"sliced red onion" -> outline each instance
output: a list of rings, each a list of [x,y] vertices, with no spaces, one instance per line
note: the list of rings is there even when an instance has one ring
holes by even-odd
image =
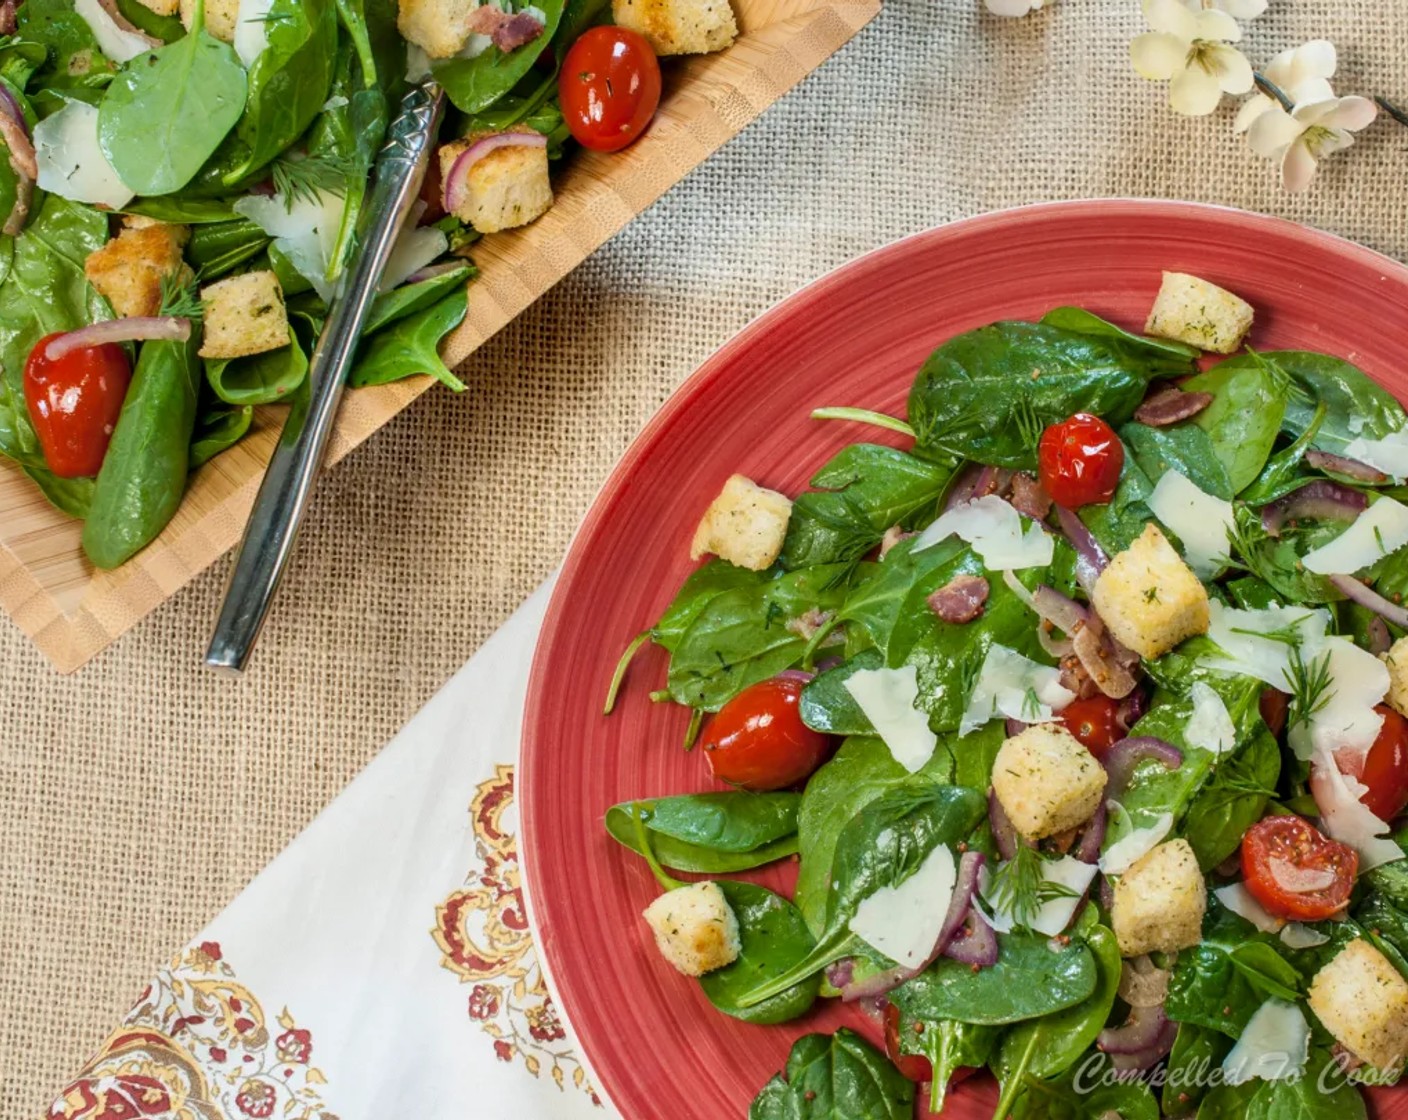
[[[21,106],[10,90],[4,83],[0,83],[0,111],[9,116],[12,120],[24,133],[27,139],[29,135],[29,129]]]
[[[1157,1044],[1168,1022],[1162,1002],[1152,1006],[1132,1008],[1128,1020],[1120,1027],[1103,1029],[1097,1037],[1097,1045],[1100,1050],[1110,1055],[1128,1055],[1146,1051]]]
[[[1009,486],[1014,473],[1009,469],[988,466],[984,466],[980,471],[975,483],[973,497],[976,499],[991,495],[1003,495]]]
[[[1108,812],[1106,801],[1102,799],[1092,817],[1082,828],[1079,840],[1073,852],[1074,858],[1084,863],[1093,864],[1098,862],[1107,830]]]
[[[1163,739],[1149,736],[1125,738],[1114,745],[1105,756],[1104,763],[1108,777],[1104,796],[1106,800],[1118,800],[1127,788],[1137,763],[1145,759],[1155,759],[1171,771],[1181,766],[1183,759],[1182,751]]]
[[[958,472],[945,500],[944,512],[973,500],[976,496],[977,483],[987,468],[975,463],[969,463]]]
[[[1166,1019],[1153,1043],[1144,1049],[1125,1053],[1110,1053],[1110,1065],[1120,1080],[1133,1080],[1169,1055],[1177,1035],[1177,1024]]]
[[[994,792],[990,790],[988,801],[989,824],[992,830],[999,855],[1003,860],[1011,860],[1015,855],[1019,844],[1030,847],[1031,843],[1020,837]]]
[[[1386,620],[1401,628],[1408,628],[1408,610],[1381,595],[1353,576],[1336,574],[1328,577],[1329,581],[1351,600],[1372,611]]]
[[[1085,670],[1103,694],[1114,699],[1122,699],[1134,691],[1138,681],[1131,669],[1138,663],[1138,657],[1111,636],[1092,609],[1085,625],[1080,626],[1072,635],[1074,652]]]
[[[1005,721],[1005,736],[1010,739],[1020,734],[1031,725],[1021,720],[1009,717]]]
[[[1141,423],[1153,427],[1167,426],[1187,419],[1206,409],[1213,401],[1213,395],[1205,392],[1186,392],[1176,387],[1170,387],[1146,399],[1135,412],[1134,418]]]
[[[1108,563],[1108,558],[1086,526],[1072,510],[1060,505],[1055,505],[1061,530],[1077,553],[1076,575],[1077,581],[1089,597],[1092,593],[1095,582]]]
[[[1147,698],[1142,690],[1136,689],[1123,699],[1117,711],[1117,719],[1121,727],[1127,732],[1131,729],[1146,712],[1148,705]]]
[[[1032,606],[1041,618],[1051,623],[1067,635],[1073,638],[1079,630],[1087,624],[1090,616],[1086,609],[1065,595],[1042,583],[1038,586],[1032,596]]]
[[[1002,573],[1004,583],[1020,601],[1030,609],[1036,610],[1035,601],[1032,592],[1026,588],[1014,571],[1006,568]]]
[[[815,669],[817,674],[825,673],[831,669],[838,667],[844,663],[844,659],[836,654],[816,662]]]
[[[1309,519],[1351,522],[1367,508],[1367,498],[1361,493],[1334,481],[1321,479],[1310,483],[1264,507],[1261,514],[1262,527],[1269,535],[1276,539],[1287,521]]]
[[[1058,661],[1074,655],[1074,643],[1069,637],[1058,639],[1053,636],[1051,625],[1044,620],[1040,620],[1037,625],[1037,635],[1038,641],[1044,651],[1050,656]]]
[[[1361,461],[1319,450],[1312,449],[1306,452],[1305,461],[1313,468],[1338,474],[1368,483],[1380,483],[1388,481],[1389,476],[1376,468]]]
[[[1367,651],[1377,656],[1387,653],[1392,644],[1392,637],[1383,618],[1376,615],[1366,626]]]
[[[776,679],[785,680],[793,680],[798,681],[804,684],[809,683],[815,678],[816,673],[806,671],[799,669],[787,669],[777,674]]]
[[[16,198],[11,210],[4,218],[0,231],[9,236],[17,236],[23,229],[29,210],[38,174],[36,154],[22,112],[1,82],[0,89],[7,100],[0,107],[0,134],[8,149],[8,161],[17,178]]]
[[[167,316],[133,317],[109,320],[93,324],[62,334],[48,344],[44,355],[50,360],[57,360],[76,350],[105,344],[144,340],[186,341],[190,336],[191,324],[188,318]]]
[[[448,261],[426,266],[413,272],[406,277],[404,283],[411,284],[423,282],[465,268],[464,261]]]
[[[1123,962],[1118,991],[1119,996],[1133,1008],[1147,1008],[1162,1007],[1166,999],[1171,972],[1157,967],[1148,955],[1144,954]]]
[[[545,148],[548,142],[543,134],[530,130],[498,133],[483,137],[470,145],[456,158],[444,180],[442,191],[442,205],[447,212],[453,213],[462,208],[466,200],[468,185],[468,175],[475,164],[493,152],[502,148],[520,146],[524,147]]]
[[[995,932],[975,906],[970,906],[961,927],[944,950],[944,955],[954,960],[981,968],[997,964],[999,948]]]
[[[844,957],[828,966],[825,970],[825,978],[832,987],[838,990],[843,989],[852,982],[855,964],[854,958]]]
[[[1114,901],[1113,887],[1108,877],[1103,874],[1097,874],[1096,878],[1098,898],[1101,906],[1108,912],[1113,909]]]

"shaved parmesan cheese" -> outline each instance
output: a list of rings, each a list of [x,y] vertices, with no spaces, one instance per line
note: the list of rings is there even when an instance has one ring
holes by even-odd
[[[418,227],[412,221],[401,231],[389,257],[378,289],[384,293],[397,287],[413,274],[431,263],[448,250],[448,237],[443,231],[430,227]]]
[[[246,69],[250,69],[269,44],[267,29],[269,15],[273,6],[273,0],[239,0],[233,42],[235,52]]]
[[[1280,931],[1280,940],[1289,948],[1297,950],[1317,947],[1326,943],[1330,940],[1329,936],[1310,926],[1297,922],[1290,922]]]
[[[919,771],[931,758],[937,743],[937,737],[929,727],[926,715],[916,707],[918,699],[917,666],[908,665],[897,669],[886,668],[856,671],[845,680],[844,686],[870,721],[898,763],[911,773]]]
[[[1156,518],[1179,538],[1189,565],[1201,579],[1211,579],[1226,564],[1230,551],[1230,535],[1234,522],[1232,503],[1206,493],[1176,470],[1168,470],[1163,475],[1146,501]]]
[[[1225,908],[1243,918],[1263,932],[1276,932],[1285,924],[1283,920],[1273,917],[1261,905],[1246,889],[1243,883],[1238,882],[1212,891]]]
[[[1030,926],[1033,931],[1052,938],[1064,931],[1081,905],[1098,868],[1067,855],[1054,860],[1042,859],[1043,883],[1060,889],[1049,900],[1042,904],[1034,916]],[[991,916],[984,910],[975,896],[974,904],[997,933],[1010,933],[1016,926],[1012,913],[998,905],[991,895],[992,876],[985,869],[980,874],[978,895],[991,907]]]
[[[1326,834],[1354,848],[1360,855],[1359,870],[1363,872],[1385,863],[1403,858],[1404,854],[1400,847],[1387,837],[1389,826],[1369,810],[1360,799],[1367,787],[1341,772],[1328,748],[1317,748],[1310,776],[1311,791],[1320,810],[1320,826]]]
[[[1288,742],[1299,758],[1308,760],[1319,748],[1365,750],[1371,746],[1382,725],[1383,717],[1375,709],[1388,691],[1390,681],[1387,665],[1345,637],[1332,636],[1321,639],[1317,644],[1301,650],[1306,666],[1324,666],[1330,680],[1308,724],[1299,722],[1289,730]]]
[[[1366,464],[1401,481],[1408,476],[1408,428],[1390,434],[1382,439],[1371,439],[1357,438],[1350,441],[1343,451],[1344,456]],[[1362,430],[1363,418],[1356,416],[1353,420],[1358,420]],[[1360,430],[1354,428],[1351,420],[1351,431]]]
[[[1036,723],[1051,720],[1055,712],[1065,708],[1076,696],[1059,683],[1060,673],[1058,669],[1037,663],[1007,647],[994,643],[988,649],[960,723],[959,736],[965,736],[994,718],[1001,717]]]
[[[1380,497],[1355,519],[1344,532],[1324,546],[1313,550],[1303,557],[1302,564],[1306,570],[1323,575],[1350,574],[1364,569],[1408,543],[1408,508],[1391,498]]]
[[[1149,825],[1139,828],[1131,828],[1129,817],[1119,802],[1108,802],[1108,810],[1116,819],[1118,826],[1128,830],[1104,850],[1099,861],[1099,869],[1106,874],[1118,875],[1123,873],[1134,863],[1156,847],[1172,829],[1174,816],[1166,811],[1154,817]]]
[[[251,195],[237,200],[233,206],[234,211],[254,222],[274,239],[274,244],[283,252],[295,269],[309,281],[325,301],[331,300],[333,285],[327,278],[332,255],[337,242],[344,206],[343,196],[319,190],[314,198],[298,197],[288,204],[284,196],[278,193],[269,196]]]
[[[1236,738],[1234,725],[1223,700],[1216,690],[1202,680],[1193,684],[1189,691],[1189,698],[1193,705],[1193,711],[1185,727],[1184,739],[1187,743],[1218,755],[1234,748]]]
[[[945,920],[956,881],[956,864],[951,849],[939,844],[914,873],[897,885],[882,887],[862,900],[848,924],[850,931],[897,964],[915,969],[928,959]]]
[[[1010,912],[997,906],[991,896],[992,876],[985,863],[979,872],[978,889],[971,903],[982,918],[998,933],[1009,933],[1016,927]],[[984,909],[983,902],[988,904],[989,909]]]
[[[971,545],[989,571],[1011,570],[1050,565],[1054,554],[1054,539],[1034,522],[1024,530],[1022,517],[1012,505],[995,495],[988,495],[973,501],[962,503],[947,511],[921,533],[912,549],[916,552],[937,544],[955,534]]]
[[[1209,603],[1210,619],[1208,636],[1220,649],[1223,655],[1199,658],[1199,666],[1222,672],[1252,676],[1278,689],[1287,689],[1294,644],[1288,637],[1299,640],[1303,652],[1316,645],[1326,632],[1330,616],[1326,610],[1298,607],[1274,607],[1257,610],[1241,610],[1227,607],[1215,599]]]
[[[98,107],[74,100],[40,122],[34,127],[33,136],[38,172],[37,183],[40,188],[70,200],[120,209],[130,202],[135,193],[122,182],[102,151],[98,139]]]
[[[1255,1078],[1270,1081],[1284,1080],[1297,1077],[1304,1068],[1308,1059],[1311,1031],[1297,1004],[1273,998],[1265,1002],[1251,1017],[1237,1042],[1221,1066],[1225,1083],[1238,1085]]]
[[[406,80],[412,82],[419,82],[431,75],[431,60],[424,49],[413,43],[408,42],[406,46]]]
[[[155,44],[143,34],[123,27],[104,9],[99,0],[74,0],[74,11],[90,28],[102,53],[114,62],[124,63],[152,49]]]

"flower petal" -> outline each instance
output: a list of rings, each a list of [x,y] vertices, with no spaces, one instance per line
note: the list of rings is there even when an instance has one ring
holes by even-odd
[[[1296,68],[1299,48],[1289,48],[1277,54],[1270,63],[1265,66],[1263,72],[1268,80],[1279,87],[1283,88],[1295,82],[1297,77]]]
[[[1236,19],[1243,20],[1250,20],[1258,17],[1266,11],[1268,4],[1267,0],[1218,0],[1218,7]]]
[[[1250,63],[1240,50],[1230,46],[1220,45],[1203,47],[1203,57],[1207,66],[1214,71],[1222,91],[1236,95],[1246,93],[1254,87],[1254,74]]]
[[[1150,32],[1139,35],[1131,42],[1130,53],[1134,68],[1141,77],[1151,80],[1168,80],[1185,67],[1189,46],[1187,42],[1167,33]]]
[[[1241,40],[1241,29],[1234,19],[1225,12],[1212,9],[1205,9],[1194,14],[1195,28],[1193,38],[1208,41],[1236,43]]]
[[[1034,5],[1033,0],[985,0],[987,10],[997,16],[1012,18],[1021,17],[1030,13],[1036,6],[1040,6],[1040,0]]]
[[[1185,69],[1173,78],[1169,87],[1169,104],[1174,111],[1187,116],[1201,116],[1211,114],[1221,101],[1222,90],[1217,78],[1200,66],[1195,65]]]
[[[1317,163],[1305,144],[1297,142],[1288,147],[1282,160],[1281,170],[1283,187],[1289,192],[1298,193],[1308,188],[1317,168]]]
[[[1284,150],[1304,132],[1307,126],[1277,106],[1272,106],[1252,123],[1248,135],[1249,144],[1257,154],[1270,159],[1279,159]]]
[[[1247,132],[1257,118],[1264,113],[1276,107],[1276,103],[1268,96],[1264,94],[1258,93],[1243,102],[1234,121],[1234,133],[1239,134]]]
[[[1144,0],[1143,9],[1145,19],[1154,31],[1174,35],[1188,43],[1196,36],[1198,17],[1178,0]]]
[[[1327,40],[1321,39],[1308,42],[1294,51],[1294,74],[1290,80],[1295,84],[1307,78],[1330,78],[1335,75],[1337,67],[1337,52],[1333,43]]]
[[[1352,131],[1359,131],[1371,124],[1377,118],[1378,110],[1374,102],[1360,96],[1349,96],[1338,99],[1333,108],[1319,118],[1319,123],[1328,128]]]
[[[1310,77],[1288,88],[1282,87],[1283,91],[1289,95],[1294,105],[1299,106],[1316,102],[1332,100],[1336,97],[1328,80],[1322,77]]]

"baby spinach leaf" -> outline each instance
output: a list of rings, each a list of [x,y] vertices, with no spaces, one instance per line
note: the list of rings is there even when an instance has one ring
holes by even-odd
[[[193,30],[177,42],[164,45],[131,60],[111,84],[99,108],[98,131],[100,148],[126,186],[143,195],[165,195],[180,189],[190,182],[241,117],[247,94],[247,77],[232,48],[204,30],[201,18],[204,0],[197,0],[197,22]]]
[[[355,51],[362,81],[368,89],[379,87],[390,99],[399,101],[405,77],[405,53],[402,41],[396,29],[397,7],[395,0],[337,0],[338,17]]]
[[[1014,1024],[1069,1008],[1093,996],[1100,976],[1090,950],[1077,939],[1061,947],[1047,937],[1020,931],[998,935],[999,953],[997,964],[976,970],[972,966],[944,957],[891,993],[891,1000],[905,1013],[924,1020],[947,1019],[983,1025]]]
[[[117,0],[117,8],[122,17],[138,29],[148,35],[168,43],[182,37],[186,32],[178,15],[159,15],[138,0]]]
[[[911,1120],[915,1086],[895,1069],[886,1056],[855,1033],[842,1027],[831,1037],[815,1033],[801,1037],[793,1046],[785,1072],[769,1081],[749,1108],[750,1120]]]
[[[1173,340],[1134,334],[1123,329],[1082,308],[1070,306],[1053,308],[1042,317],[1040,323],[1074,332],[1119,341],[1137,352],[1145,351],[1161,359],[1170,360],[1186,365],[1196,362],[1202,353],[1194,347]]]
[[[178,195],[134,199],[123,211],[165,222],[187,224],[196,226],[234,224],[247,221],[238,217],[233,209],[233,200],[228,198],[187,197]]]
[[[739,791],[678,796],[621,803],[608,810],[605,820],[607,830],[618,842],[642,855],[632,813],[642,815],[654,853],[663,865],[684,871],[717,874],[749,869],[797,852],[797,815],[802,795],[795,793],[757,794]]]
[[[936,1114],[942,1112],[950,1080],[959,1068],[979,1069],[986,1065],[1003,1030],[999,1027],[975,1025],[948,1020],[926,1021],[901,1014],[898,1034],[901,1053],[925,1056],[930,1062],[933,1075],[930,1084],[929,1112]]]
[[[1181,828],[1204,870],[1210,870],[1236,851],[1246,830],[1263,816],[1268,801],[1275,793],[1281,767],[1280,749],[1275,737],[1264,725],[1233,755],[1220,761],[1205,785],[1193,798]]]
[[[350,378],[350,384],[355,387],[384,384],[417,375],[430,375],[457,392],[466,388],[442,361],[438,349],[440,342],[462,322],[467,312],[467,298],[464,292],[456,291],[422,311],[391,324],[368,339],[358,357]]]
[[[1186,1022],[1180,1024],[1172,1049],[1167,1060],[1167,1078],[1163,1091],[1163,1111],[1168,1115],[1183,1115],[1197,1104],[1209,1086],[1211,1071],[1219,1069],[1232,1045],[1227,1036],[1215,1031]]]
[[[1381,893],[1396,908],[1408,912],[1408,861],[1396,861],[1381,865],[1364,874],[1364,881],[1376,891]]]
[[[820,674],[805,686],[800,697],[798,710],[803,722],[814,730],[848,736],[875,735],[875,729],[844,684],[850,676],[860,670],[873,670],[883,667],[883,657],[877,649],[868,649],[841,665]]]
[[[1037,439],[1044,428],[1078,411],[1096,413],[1117,427],[1131,417],[1152,378],[1190,372],[1190,363],[1120,339],[1080,333],[1043,324],[1000,322],[958,336],[941,345],[921,367],[908,401],[908,417],[921,451],[944,451],[956,457],[1009,468],[1035,468]]]
[[[1078,511],[1081,519],[1105,552],[1110,555],[1125,550],[1154,518],[1146,502],[1155,485],[1137,462],[1132,448],[1124,444],[1124,460],[1119,482],[1109,503],[1086,505]]]
[[[307,376],[309,363],[295,332],[289,327],[289,346],[235,359],[205,359],[204,365],[206,378],[211,388],[221,400],[236,406],[274,403],[287,400],[290,394],[302,384]]]
[[[1292,386],[1286,402],[1283,428],[1294,437],[1300,435],[1312,422],[1317,404],[1324,403],[1326,410],[1324,421],[1313,441],[1313,447],[1340,454],[1353,438],[1380,439],[1404,427],[1408,420],[1401,405],[1394,396],[1350,363],[1332,356],[1302,351],[1275,351],[1260,354],[1261,358],[1275,365],[1290,377]],[[1246,356],[1228,361],[1248,362],[1254,359]]]
[[[953,472],[946,467],[922,460],[889,447],[870,444],[856,444],[845,448],[810,479],[810,485],[818,489],[801,494],[794,503],[779,563],[786,569],[858,559],[879,543],[886,529],[897,524],[908,524],[917,514],[932,513]]]
[[[466,262],[462,265],[433,277],[411,284],[405,284],[391,291],[381,293],[374,298],[363,331],[364,336],[372,334],[390,324],[426,309],[448,295],[461,289],[476,273],[474,266]]]
[[[30,79],[48,60],[50,49],[43,43],[12,36],[0,46],[0,78],[9,83],[13,91],[24,92]],[[19,19],[26,18],[22,12]]]
[[[1173,969],[1165,1006],[1169,1018],[1181,1023],[1191,1023],[1237,1038],[1250,1018],[1265,1000],[1272,997],[1295,1001],[1301,996],[1302,977],[1273,940],[1211,899],[1201,944],[1180,953]]]
[[[1303,463],[1305,452],[1310,449],[1327,415],[1327,407],[1323,401],[1317,401],[1307,427],[1289,445],[1272,455],[1254,482],[1241,493],[1240,498],[1250,505],[1259,506],[1275,500],[1298,488],[1309,476],[1308,469]]]
[[[652,640],[672,654],[679,646],[688,630],[712,600],[728,591],[744,588],[755,588],[771,578],[769,574],[751,571],[715,558],[693,571],[682,584],[675,597],[650,632]]]
[[[1234,493],[1240,493],[1258,477],[1273,449],[1286,408],[1286,379],[1277,375],[1276,367],[1266,362],[1225,362],[1184,382],[1182,388],[1190,392],[1205,392],[1213,395],[1213,402],[1189,422],[1208,434],[1212,450],[1224,467]]]
[[[1142,472],[1151,483],[1156,483],[1169,470],[1176,470],[1207,493],[1228,500],[1234,496],[1232,484],[1208,434],[1194,424],[1188,423],[1165,428],[1154,428],[1136,422],[1125,425],[1120,431],[1121,437],[1133,453]]]
[[[1197,1112],[1197,1120],[1367,1120],[1367,1110],[1360,1091],[1339,1072],[1330,1051],[1315,1045],[1310,1052],[1304,1074],[1299,1078],[1274,1081],[1252,1079],[1240,1085],[1218,1084],[1208,1092]]]
[[[836,624],[853,623],[863,630],[877,649],[886,654],[897,622],[915,585],[936,570],[950,563],[967,547],[957,536],[920,551],[914,551],[915,538],[911,537],[896,544],[864,579],[858,580],[845,598],[835,617]]]
[[[198,416],[190,447],[189,468],[193,470],[207,462],[236,443],[246,435],[252,423],[253,410],[251,406],[232,406],[219,401],[206,400],[203,404]]]
[[[77,13],[71,0],[27,0],[18,7],[17,18],[18,33],[24,39],[41,44],[49,50],[49,63],[41,69],[41,83],[50,90],[107,82],[118,69],[99,49],[96,38],[86,22]]]
[[[775,1024],[797,1018],[809,1010],[816,999],[821,981],[819,974],[808,977],[791,988],[762,1003],[744,1009],[737,997],[781,974],[808,955],[815,941],[796,907],[770,890],[748,882],[722,880],[718,883],[738,921],[740,941],[740,954],[732,964],[700,977],[701,989],[716,1009],[732,1017],[756,1024]]]
[[[1158,1120],[1159,1112],[1158,1104],[1149,1086],[1143,1080],[1119,1081],[1114,1078],[1107,1059],[1092,1052],[1090,1058],[1083,1060],[1070,1075],[1050,1080],[1028,1079],[1010,1114],[1010,1120],[1109,1120],[1113,1115],[1125,1120]]]
[[[455,107],[468,115],[483,112],[515,87],[550,44],[563,14],[563,0],[539,0],[537,6],[544,14],[544,32],[534,40],[506,53],[491,45],[484,52],[473,58],[452,58],[433,63],[432,72]]]
[[[194,228],[186,248],[186,258],[197,271],[203,282],[224,276],[245,262],[257,256],[270,245],[270,237],[258,226],[244,217],[230,221],[198,225]]]

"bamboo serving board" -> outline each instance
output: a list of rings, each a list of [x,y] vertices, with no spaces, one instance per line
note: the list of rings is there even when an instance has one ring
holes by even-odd
[[[742,34],[726,53],[668,61],[665,94],[650,132],[637,144],[616,155],[576,151],[554,177],[556,204],[543,218],[525,228],[484,238],[472,251],[481,274],[469,287],[468,317],[445,343],[445,361],[453,368],[842,45],[878,13],[882,0],[733,0]],[[81,524],[51,507],[36,488],[9,460],[0,460],[0,604],[61,673],[77,669],[237,543],[285,414],[281,407],[257,408],[250,436],[194,473],[180,510],[160,537],[126,565],[108,573],[93,568],[80,551]],[[336,463],[435,383],[426,376],[346,393],[330,446],[329,463]]]

